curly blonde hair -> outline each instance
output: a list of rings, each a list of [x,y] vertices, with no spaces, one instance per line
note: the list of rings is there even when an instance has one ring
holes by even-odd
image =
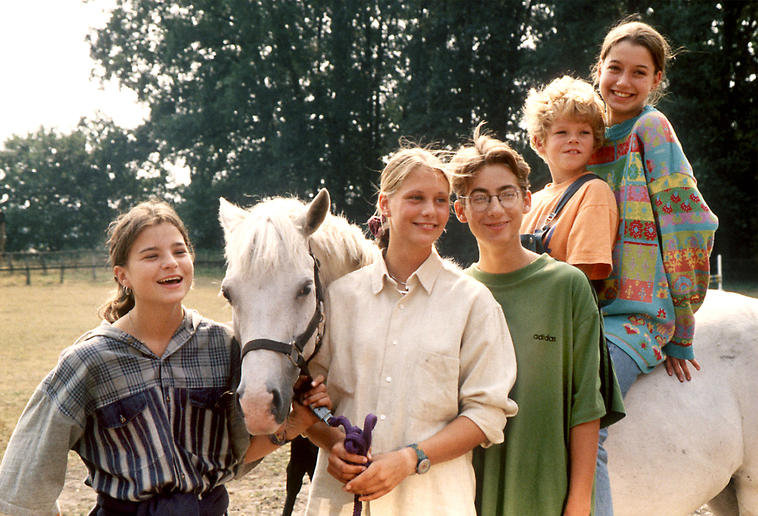
[[[589,82],[568,76],[564,76],[552,81],[541,90],[531,89],[525,102],[523,110],[523,121],[526,126],[531,147],[544,159],[543,155],[536,147],[537,141],[544,144],[551,126],[560,118],[568,118],[588,123],[592,129],[596,150],[604,143],[605,124],[604,119],[604,105],[601,98]]]

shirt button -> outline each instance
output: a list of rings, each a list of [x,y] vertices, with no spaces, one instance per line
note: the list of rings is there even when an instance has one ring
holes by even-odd
[[[399,307],[400,310],[404,310],[405,309],[405,305],[404,304],[400,304]]]
[[[170,402],[170,395],[166,395],[166,402]]]
[[[127,420],[126,420],[125,416],[121,415],[120,416],[120,421],[122,424],[126,423]]]
[[[395,339],[393,339],[392,342],[393,345],[397,345],[398,343],[399,342]]]
[[[386,417],[383,413],[382,415],[380,415],[379,419],[382,420],[382,421],[386,419]]]
[[[386,378],[386,382],[389,383],[391,383],[392,379],[391,376],[387,376]]]

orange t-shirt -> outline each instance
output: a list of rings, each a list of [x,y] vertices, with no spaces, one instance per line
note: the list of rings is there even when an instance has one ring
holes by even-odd
[[[575,265],[590,265],[589,279],[606,279],[612,271],[612,249],[617,235],[618,225],[618,208],[612,191],[606,182],[600,179],[593,179],[582,185],[566,204],[556,218],[551,223],[551,227],[544,241],[547,251],[553,258]],[[523,218],[520,233],[530,233],[544,225],[547,217],[553,210],[565,191],[576,178],[557,184],[550,183],[542,190],[533,194],[531,209]]]

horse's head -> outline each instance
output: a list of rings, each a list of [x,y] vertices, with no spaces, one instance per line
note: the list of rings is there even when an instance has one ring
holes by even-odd
[[[299,374],[297,352],[287,354],[284,348],[277,350],[277,343],[285,346],[301,337],[303,346],[302,355],[307,357],[314,351],[315,335],[303,335],[309,327],[313,327],[314,313],[318,319],[317,278],[313,276],[315,259],[310,250],[309,239],[329,214],[330,200],[327,190],[321,190],[307,206],[295,199],[273,198],[246,211],[220,198],[220,222],[224,229],[227,272],[222,284],[222,292],[232,306],[234,332],[243,349],[241,376],[238,392],[248,431],[252,434],[273,433],[287,416],[293,394],[293,386]],[[246,352],[245,347],[249,342],[253,351]]]

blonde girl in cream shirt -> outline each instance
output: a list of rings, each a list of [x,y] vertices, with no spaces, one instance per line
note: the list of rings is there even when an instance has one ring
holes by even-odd
[[[341,430],[315,424],[307,435],[321,447],[307,510],[308,515],[352,515],[354,493],[364,504],[364,514],[474,515],[475,480],[470,460],[473,447],[502,442],[506,418],[515,414],[518,407],[507,395],[515,380],[516,366],[513,348],[501,308],[484,286],[462,274],[456,265],[439,257],[434,245],[446,226],[450,211],[450,181],[441,161],[430,151],[416,147],[397,150],[382,172],[376,212],[383,220],[376,241],[383,251],[383,259],[345,276],[331,284],[327,296],[327,324],[324,343],[311,368],[314,374],[324,374],[335,414],[347,416],[354,425],[361,425],[369,412],[379,417],[373,433],[371,460],[345,452]]]

